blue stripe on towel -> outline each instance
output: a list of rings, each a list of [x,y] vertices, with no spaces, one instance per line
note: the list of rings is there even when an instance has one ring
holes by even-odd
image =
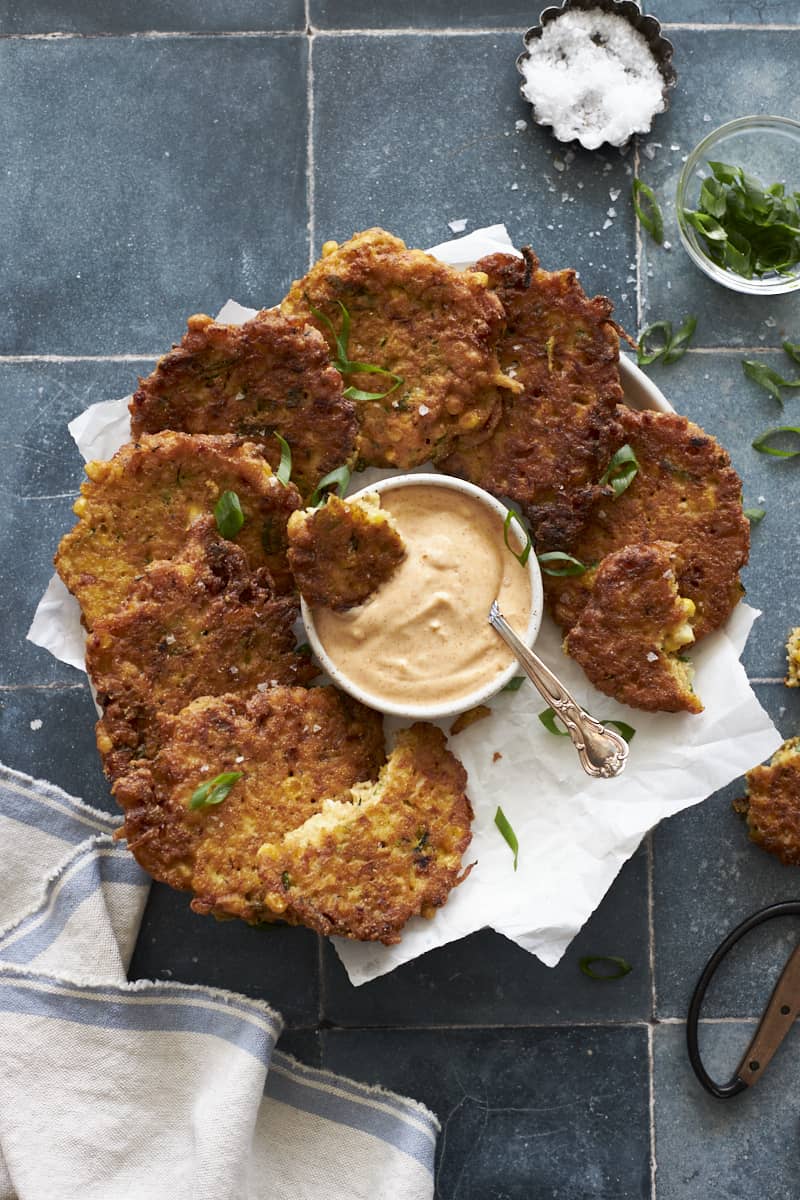
[[[51,946],[77,909],[106,883],[120,883],[143,887],[149,886],[148,878],[132,856],[126,850],[100,847],[95,843],[67,865],[63,873],[49,884],[45,900],[40,908],[25,918],[0,940],[0,960],[17,964],[28,963]]]
[[[298,1073],[295,1064],[288,1064],[282,1055],[276,1055],[266,1081],[265,1096],[297,1109],[361,1131],[392,1145],[418,1162],[433,1176],[436,1135],[434,1125],[425,1114],[397,1104],[394,1097],[384,1095],[323,1072]],[[398,1116],[378,1106],[392,1107]],[[352,1097],[344,1096],[341,1092],[350,1092]],[[409,1118],[414,1118],[418,1124],[411,1124]],[[420,1123],[429,1127],[421,1130]]]
[[[120,818],[94,810],[59,789],[40,781],[34,781],[7,768],[0,766],[0,814],[23,824],[39,829],[72,845],[77,845],[93,834],[112,833],[122,823]]]
[[[268,1068],[278,1033],[268,1014],[251,1012],[249,1021],[223,1001],[203,992],[177,985],[169,990],[157,987],[136,990],[77,988],[42,976],[0,975],[0,1011],[53,1019],[117,1031],[188,1033],[206,1035],[221,1039],[251,1055]]]

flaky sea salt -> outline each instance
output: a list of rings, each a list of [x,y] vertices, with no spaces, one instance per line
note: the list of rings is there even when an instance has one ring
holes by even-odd
[[[658,660],[658,654],[653,651],[649,651],[646,656],[648,662],[654,662]]]
[[[620,147],[636,132],[648,132],[653,116],[666,108],[663,92],[664,81],[646,38],[623,17],[597,9],[566,11],[543,27],[541,37],[530,42],[528,56],[523,61],[523,94],[533,104],[538,122],[552,125],[555,137],[564,142],[578,139],[586,149],[595,149],[605,143]]]
[[[466,217],[459,219],[453,219],[447,223],[450,230],[454,233],[461,233],[466,229],[467,221]]]
[[[33,731],[37,731],[41,729],[43,725],[43,721],[39,718],[36,718],[30,721],[30,729]]]

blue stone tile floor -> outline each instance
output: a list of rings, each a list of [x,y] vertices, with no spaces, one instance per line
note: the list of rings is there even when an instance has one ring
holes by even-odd
[[[466,219],[468,229],[504,220],[515,242],[532,244],[546,267],[576,266],[587,291],[611,294],[619,321],[634,334],[651,320],[699,317],[692,349],[677,365],[649,370],[676,408],[721,438],[743,478],[746,505],[765,507],[745,576],[749,600],[762,611],[743,658],[760,699],[786,737],[800,731],[800,694],[783,687],[785,636],[800,619],[797,589],[799,466],[756,454],[752,437],[771,424],[796,423],[800,399],[789,393],[784,411],[741,372],[748,356],[790,373],[780,340],[800,341],[800,297],[758,302],[715,287],[683,256],[671,200],[685,154],[715,124],[744,113],[776,111],[799,119],[800,6],[793,0],[672,0],[656,12],[673,42],[679,79],[668,112],[624,153],[565,148],[532,123],[513,68],[522,33],[539,13],[516,0],[500,4],[307,0],[91,4],[86,0],[0,0],[0,131],[4,148],[0,234],[4,248],[0,302],[0,559],[3,569],[0,639],[0,759],[110,810],[114,807],[94,752],[92,700],[83,677],[23,640],[82,475],[79,455],[65,433],[66,422],[96,400],[124,395],[179,335],[191,311],[214,311],[230,296],[255,306],[276,302],[326,239],[379,223],[422,247],[449,238],[449,221]],[[702,1200],[711,1195],[795,1200],[797,1187],[797,1034],[790,1036],[759,1089],[723,1106],[701,1092],[686,1064],[684,1020],[691,988],[705,959],[727,930],[761,904],[798,896],[800,876],[750,844],[730,802],[742,793],[739,781],[651,833],[557,968],[549,971],[510,942],[486,930],[353,990],[331,948],[307,930],[245,928],[195,917],[183,896],[154,886],[131,967],[133,976],[205,982],[270,1000],[288,1019],[283,1047],[303,1060],[404,1091],[432,1106],[442,1120],[436,1181],[438,1200]],[[719,974],[704,1010],[703,1047],[722,1074],[735,1064],[798,930],[789,919],[753,935]],[[662,199],[670,250],[637,235],[628,198],[634,175],[647,181]],[[634,970],[618,983],[592,983],[577,968],[581,954],[621,954]]]

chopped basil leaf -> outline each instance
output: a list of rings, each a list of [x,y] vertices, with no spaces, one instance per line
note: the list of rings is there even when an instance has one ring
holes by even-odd
[[[237,493],[233,491],[224,491],[215,505],[214,512],[217,528],[222,537],[231,540],[236,536],[244,523],[245,519]]]
[[[657,244],[663,244],[663,217],[654,193],[651,188],[640,179],[635,178],[632,185],[633,205],[640,222]],[[640,196],[647,206],[647,212],[640,201]]]
[[[608,467],[599,480],[601,485],[610,484],[614,492],[614,499],[618,497],[628,488],[638,472],[639,465],[632,447],[626,444],[615,453],[609,463]]]
[[[519,562],[522,567],[526,566],[531,552],[532,544],[530,537],[521,517],[514,509],[508,509],[503,528],[505,545]],[[517,523],[525,536],[525,543],[523,549],[520,551],[515,550],[511,544],[509,538],[509,533],[511,525],[514,520]]]
[[[508,844],[514,855],[514,870],[517,871],[519,848],[518,841],[513,829],[500,806],[498,806],[494,820],[496,826]]]
[[[553,708],[549,707],[538,714],[538,719],[550,733],[556,736],[569,736],[568,731],[559,727],[557,723],[558,718]]]
[[[772,446],[767,443],[775,435],[784,435],[800,439],[800,426],[783,426],[768,429],[752,442],[752,447],[759,452],[782,458],[792,458],[800,455],[800,445],[795,450],[787,450]]]
[[[697,322],[695,316],[689,316],[674,335],[671,321],[658,321],[649,325],[641,332],[637,346],[637,365],[647,365],[660,360],[664,365],[668,365],[682,358],[695,331]]]
[[[525,676],[515,676],[500,690],[504,692],[517,692],[521,687],[525,680]]]
[[[537,559],[544,573],[556,577],[581,575],[589,569],[587,565],[567,553],[559,551],[552,551],[537,555]],[[563,564],[561,568],[548,566],[551,562]]]
[[[343,498],[350,482],[351,472],[348,466],[344,465],[331,471],[322,478],[317,485],[309,500],[309,507],[320,507],[324,501],[323,492],[330,488],[335,486],[339,497]]]
[[[766,510],[759,507],[744,509],[742,514],[749,520],[751,524],[755,524],[761,521],[766,514]]]
[[[288,443],[279,433],[275,432],[274,435],[278,441],[281,449],[281,454],[280,463],[276,474],[279,481],[284,485],[288,484],[291,478],[292,466],[292,454],[291,449]]]
[[[190,808],[194,810],[201,809],[218,804],[225,800],[234,785],[242,776],[243,772],[224,772],[201,785],[195,790],[190,800]]]
[[[583,957],[579,961],[580,971],[590,978],[598,980],[613,980],[621,978],[631,972],[632,966],[624,959],[617,956],[592,955]],[[615,968],[611,971],[603,970],[598,972],[593,969],[593,964],[601,964]]]

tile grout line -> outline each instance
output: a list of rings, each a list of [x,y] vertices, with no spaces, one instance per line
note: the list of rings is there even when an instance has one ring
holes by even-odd
[[[654,1037],[654,1027],[656,1019],[657,1005],[655,966],[654,879],[654,854],[653,831],[649,830],[646,836],[648,947],[648,966],[650,977],[650,1019],[647,1030],[648,1085],[649,1145],[649,1158],[651,1193],[650,1200],[656,1200],[656,1175],[657,1169],[655,1123]]]
[[[636,304],[637,332],[643,328],[643,314],[644,310],[643,295],[644,288],[642,267],[643,257],[643,242],[640,222],[634,213],[635,247],[636,277]],[[637,136],[634,140],[633,167],[633,181],[639,178],[640,159],[639,148],[639,140]]]
[[[121,363],[136,362],[151,362],[156,361],[164,354],[163,350],[157,353],[149,354],[83,355],[79,354],[74,355],[46,354],[0,355],[0,365],[15,365],[44,362],[57,363],[90,362],[117,362]]]
[[[123,40],[133,39],[143,41],[171,40],[184,39],[188,40],[241,38],[245,39],[266,38],[282,39],[303,36],[305,31],[301,29],[286,30],[133,30],[114,32],[104,31],[86,32],[54,31],[39,33],[0,33],[0,42],[25,41],[41,41],[50,42],[108,40],[112,39]]]
[[[315,224],[314,106],[314,67],[313,58],[314,34],[310,22],[310,0],[305,0],[308,55],[307,80],[307,114],[306,183],[306,200],[308,211],[307,231],[308,243],[308,270],[313,266],[316,231]]]
[[[654,1065],[654,1024],[650,1022],[647,1029],[648,1083],[649,1148],[650,1190],[650,1200],[657,1200],[656,1180],[657,1170],[656,1144],[655,1107]]]

